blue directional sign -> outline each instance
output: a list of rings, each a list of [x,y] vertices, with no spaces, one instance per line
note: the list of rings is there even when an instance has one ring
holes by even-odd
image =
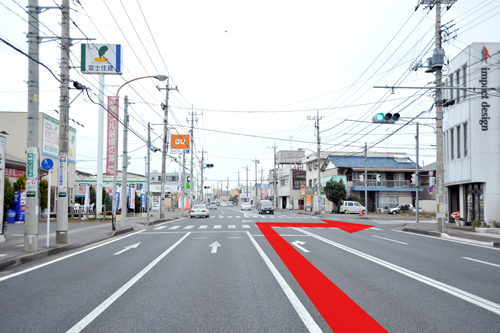
[[[53,168],[53,161],[51,159],[47,158],[42,161],[41,165],[43,169],[48,171],[49,170]]]

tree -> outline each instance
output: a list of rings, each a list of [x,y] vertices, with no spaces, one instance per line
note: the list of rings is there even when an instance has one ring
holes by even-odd
[[[94,204],[95,206],[96,202],[96,191],[95,187],[91,186],[90,191],[90,204]]]
[[[332,202],[337,206],[339,205],[339,201],[346,198],[347,194],[346,188],[341,178],[339,181],[333,181],[333,178],[326,183],[325,189],[325,193],[327,197],[328,200]]]
[[[102,198],[102,204],[105,205],[107,210],[111,210],[112,202],[111,198],[108,192],[107,192],[104,187],[102,190],[103,191]]]
[[[140,196],[139,198],[137,191],[136,193],[135,191],[135,211],[136,213],[140,212],[141,202]]]
[[[41,180],[39,185],[40,197],[39,201],[40,207],[43,211],[43,209],[47,208],[48,194],[48,182],[45,178],[44,180]]]
[[[9,209],[13,209],[14,203],[14,192],[11,184],[9,178],[5,177],[4,196],[4,211],[5,215],[6,213]]]
[[[22,176],[20,176],[14,184],[14,191],[18,191],[25,190],[26,186],[26,178],[23,174]]]

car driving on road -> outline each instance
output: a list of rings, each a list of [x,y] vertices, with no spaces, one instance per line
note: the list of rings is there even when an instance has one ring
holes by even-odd
[[[261,200],[258,206],[258,213],[261,214],[267,213],[272,214],[274,214],[274,208],[272,202],[269,200]]]
[[[243,203],[241,206],[241,210],[251,210],[251,205],[248,203]]]
[[[195,204],[190,211],[190,216],[191,218],[196,217],[202,217],[207,218],[209,217],[209,213],[207,208],[206,205],[202,204]]]
[[[211,202],[209,208],[212,209],[217,209],[217,207],[216,203],[212,202],[212,204]]]

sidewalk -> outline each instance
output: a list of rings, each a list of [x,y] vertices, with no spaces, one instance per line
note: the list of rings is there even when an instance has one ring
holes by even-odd
[[[118,230],[119,221],[117,224],[117,230],[111,231],[112,227],[111,222],[100,222],[80,220],[68,222],[68,244],[55,244],[56,221],[52,220],[50,224],[49,247],[46,246],[46,231],[47,223],[41,221],[38,226],[38,251],[34,252],[24,252],[24,223],[9,224],[5,235],[6,241],[0,244],[0,271],[5,269],[11,267],[36,260],[52,255],[98,242],[125,233],[143,229],[150,225],[181,218],[183,214],[179,210],[175,211],[166,211],[164,220],[159,218],[159,211],[151,212],[148,225],[147,217],[139,218],[127,217],[127,227],[120,230]],[[184,214],[188,215],[187,210]]]

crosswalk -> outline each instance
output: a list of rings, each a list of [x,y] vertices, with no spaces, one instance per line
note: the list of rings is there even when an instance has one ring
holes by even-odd
[[[253,224],[249,224],[233,225],[232,224],[226,225],[219,225],[184,225],[164,226],[160,226],[152,229],[157,231],[162,230],[201,230],[220,229],[218,230],[227,229],[231,229],[235,230],[240,229],[246,229],[257,228],[257,226]],[[314,229],[338,229],[336,228],[316,228]],[[273,227],[276,229],[280,229],[280,227]],[[372,228],[378,230],[382,229]]]
[[[312,216],[301,215],[293,216],[272,215],[250,215],[248,216],[235,216],[234,218],[243,218],[264,219],[318,219],[318,217]],[[232,216],[218,215],[220,216],[210,216],[208,217],[214,219],[216,218],[221,219],[228,218],[232,218],[234,217]]]

